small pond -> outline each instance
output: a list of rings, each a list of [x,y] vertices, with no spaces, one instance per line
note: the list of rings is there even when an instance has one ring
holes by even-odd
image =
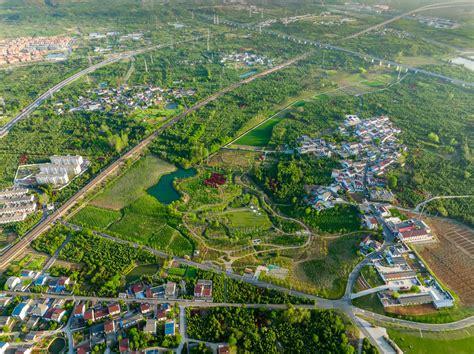
[[[257,70],[253,70],[249,71],[245,73],[240,75],[240,79],[243,79],[255,74],[256,72],[257,74]]]
[[[185,178],[195,176],[197,172],[193,167],[189,169],[179,169],[169,174],[162,176],[157,184],[147,190],[148,194],[152,195],[159,201],[163,204],[167,205],[179,199],[181,195],[173,186],[173,181],[178,178]]]
[[[65,349],[66,345],[66,341],[62,338],[56,338],[50,345],[48,348],[48,353],[59,353],[63,351]]]
[[[159,264],[144,264],[146,265],[141,265],[134,268],[125,276],[126,280],[126,283],[131,283],[138,280],[142,275],[153,275],[159,272],[160,268]]]
[[[166,109],[169,110],[173,110],[177,108],[177,103],[173,102],[168,102],[165,106]]]

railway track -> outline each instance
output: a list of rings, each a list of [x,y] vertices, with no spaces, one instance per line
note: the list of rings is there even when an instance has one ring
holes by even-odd
[[[309,54],[304,54],[290,60],[260,73],[228,86],[206,98],[200,101],[193,106],[180,113],[148,136],[135,146],[123,154],[95,177],[73,196],[55,211],[26,234],[23,238],[4,253],[0,258],[0,269],[7,267],[11,261],[20,255],[28,245],[38,237],[45,232],[56,222],[66,215],[70,209],[80,201],[84,196],[98,185],[104,181],[113,173],[118,170],[122,163],[129,158],[141,152],[160,134],[165,130],[172,126],[189,114],[198,110],[211,102],[232,91],[259,78],[263,77],[283,69],[305,58]]]

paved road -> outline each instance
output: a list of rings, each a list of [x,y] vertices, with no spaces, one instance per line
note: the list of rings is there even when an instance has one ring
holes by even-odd
[[[187,40],[172,42],[131,51],[111,55],[110,57],[100,62],[90,66],[72,75],[49,89],[37,98],[16,116],[3,126],[0,129],[0,139],[7,135],[10,130],[20,121],[26,118],[40,106],[45,101],[53,94],[82,77],[98,69],[121,60],[126,59],[145,52],[188,42],[191,42],[204,37],[195,37],[195,38]]]
[[[354,299],[367,295],[379,292],[380,291],[390,290],[390,286],[386,285],[381,285],[376,287],[360,291],[356,293],[352,293],[350,294],[350,298],[351,300]]]
[[[416,205],[413,211],[416,212],[417,212],[421,209],[419,208],[434,200],[441,199],[455,199],[470,198],[474,198],[474,195],[460,195],[456,196],[438,196],[430,198]]]
[[[106,238],[115,242],[129,245],[135,248],[142,248],[153,254],[166,259],[171,256],[172,259],[184,264],[207,271],[211,271],[228,276],[230,278],[252,284],[253,285],[262,288],[277,290],[287,294],[312,300],[316,302],[320,308],[332,309],[342,305],[345,301],[334,300],[330,300],[307,294],[265,282],[257,280],[252,277],[247,277],[231,272],[226,271],[220,268],[212,266],[207,264],[199,263],[189,260],[170,255],[164,252],[130,241],[125,240],[100,232],[94,232],[95,235]],[[79,226],[64,221],[61,223],[76,230],[83,229]]]
[[[89,301],[93,300],[97,302],[110,302],[123,301],[126,303],[142,303],[159,304],[166,303],[186,307],[203,307],[207,308],[218,307],[243,307],[250,308],[287,309],[289,306],[297,308],[314,309],[321,308],[319,303],[313,305],[281,304],[254,304],[232,303],[218,303],[179,299],[175,300],[149,299],[106,297],[79,296],[73,295],[51,294],[36,294],[28,292],[6,291],[1,292],[13,296],[36,296],[40,298],[55,298],[76,301]],[[332,304],[330,309],[338,309],[348,314],[365,317],[382,322],[396,325],[412,329],[428,331],[460,330],[474,325],[474,316],[454,322],[442,324],[421,323],[398,319],[370,312],[353,306],[342,300],[325,300]],[[312,298],[312,295],[302,294],[305,298]]]
[[[219,23],[229,26],[248,30],[273,36],[298,43],[323,49],[338,51],[343,53],[361,58],[365,60],[369,60],[373,63],[396,68],[403,72],[410,72],[416,74],[421,74],[466,87],[474,87],[474,82],[470,82],[450,77],[426,70],[384,59],[371,55],[358,52],[338,46],[330,44],[301,38],[271,30],[264,30],[257,27],[252,24],[245,24],[227,20],[223,20]],[[202,16],[209,20],[213,17],[206,16]]]
[[[444,8],[463,6],[474,6],[473,2],[463,1],[459,1],[455,2],[449,2],[437,3],[424,6],[418,8],[402,14],[396,16],[383,22],[376,25],[372,26],[357,33],[350,35],[344,39],[350,39],[355,38],[361,35],[369,32],[373,30],[384,26],[390,23],[398,20],[402,18],[413,14],[419,12],[431,10],[435,9]]]
[[[286,62],[228,86],[200,101],[171,119],[131,149],[124,153],[94,178],[71,198],[45,219],[38,224],[19,241],[1,256],[0,265],[0,269],[4,269],[16,257],[35,239],[50,228],[52,224],[58,221],[79,201],[90,191],[96,186],[103,182],[107,177],[113,173],[129,158],[141,152],[161,133],[191,113],[196,111],[226,94],[252,81],[283,69],[305,58],[308,54],[304,54],[294,58]]]

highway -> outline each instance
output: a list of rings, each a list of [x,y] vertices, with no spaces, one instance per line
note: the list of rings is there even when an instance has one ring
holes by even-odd
[[[355,38],[361,35],[369,32],[373,30],[384,26],[392,22],[396,21],[400,19],[418,12],[426,11],[444,8],[448,8],[462,6],[474,6],[474,3],[467,1],[458,1],[456,2],[449,2],[437,3],[424,6],[418,8],[396,16],[392,18],[370,27],[347,37],[344,39],[350,39]]]
[[[251,24],[244,24],[227,20],[221,20],[220,23],[231,27],[244,29],[264,34],[275,36],[282,39],[305,45],[323,49],[336,51],[360,58],[380,66],[392,67],[396,70],[402,72],[410,72],[416,74],[421,74],[465,87],[474,88],[474,82],[470,82],[453,78],[437,73],[388,60],[371,55],[358,52],[338,46],[311,40],[305,39],[282,33],[270,30],[263,30],[262,28],[258,28]],[[208,20],[212,20],[212,18],[205,15],[201,15]]]
[[[189,114],[198,110],[209,103],[234,90],[241,86],[272,73],[283,69],[305,58],[308,54],[304,54],[294,58],[286,62],[230,85],[202,100],[179,114],[168,121],[135,146],[123,154],[119,157],[95,177],[71,198],[45,219],[38,224],[19,241],[4,253],[0,259],[0,269],[6,268],[11,261],[22,253],[25,248],[35,239],[50,228],[52,224],[60,220],[79,201],[90,191],[118,169],[125,160],[141,152],[145,148],[161,133]]]
[[[59,91],[66,86],[74,82],[84,76],[93,72],[98,69],[121,60],[133,57],[135,55],[141,54],[145,52],[188,42],[191,42],[204,37],[194,37],[191,39],[185,40],[158,45],[112,55],[108,58],[100,62],[90,66],[70,76],[49,89],[37,98],[17,115],[13,118],[10,121],[0,128],[0,139],[7,135],[10,130],[20,121],[26,118],[40,106],[45,101],[55,93]]]

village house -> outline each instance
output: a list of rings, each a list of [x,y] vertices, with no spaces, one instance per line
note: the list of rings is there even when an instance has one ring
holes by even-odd
[[[26,302],[22,302],[15,306],[12,313],[12,317],[23,321],[25,319],[29,309],[30,309],[30,305],[27,303]]]
[[[212,299],[212,281],[210,280],[200,279],[202,280],[198,280],[195,286],[194,291],[194,297],[198,299],[204,300],[208,300]]]
[[[114,316],[119,315],[121,311],[120,306],[118,303],[114,303],[116,304],[109,305],[108,308],[108,313],[110,316]]]
[[[73,313],[74,317],[79,318],[83,318],[85,313],[85,305],[84,303],[80,303],[75,306],[74,311]]]

